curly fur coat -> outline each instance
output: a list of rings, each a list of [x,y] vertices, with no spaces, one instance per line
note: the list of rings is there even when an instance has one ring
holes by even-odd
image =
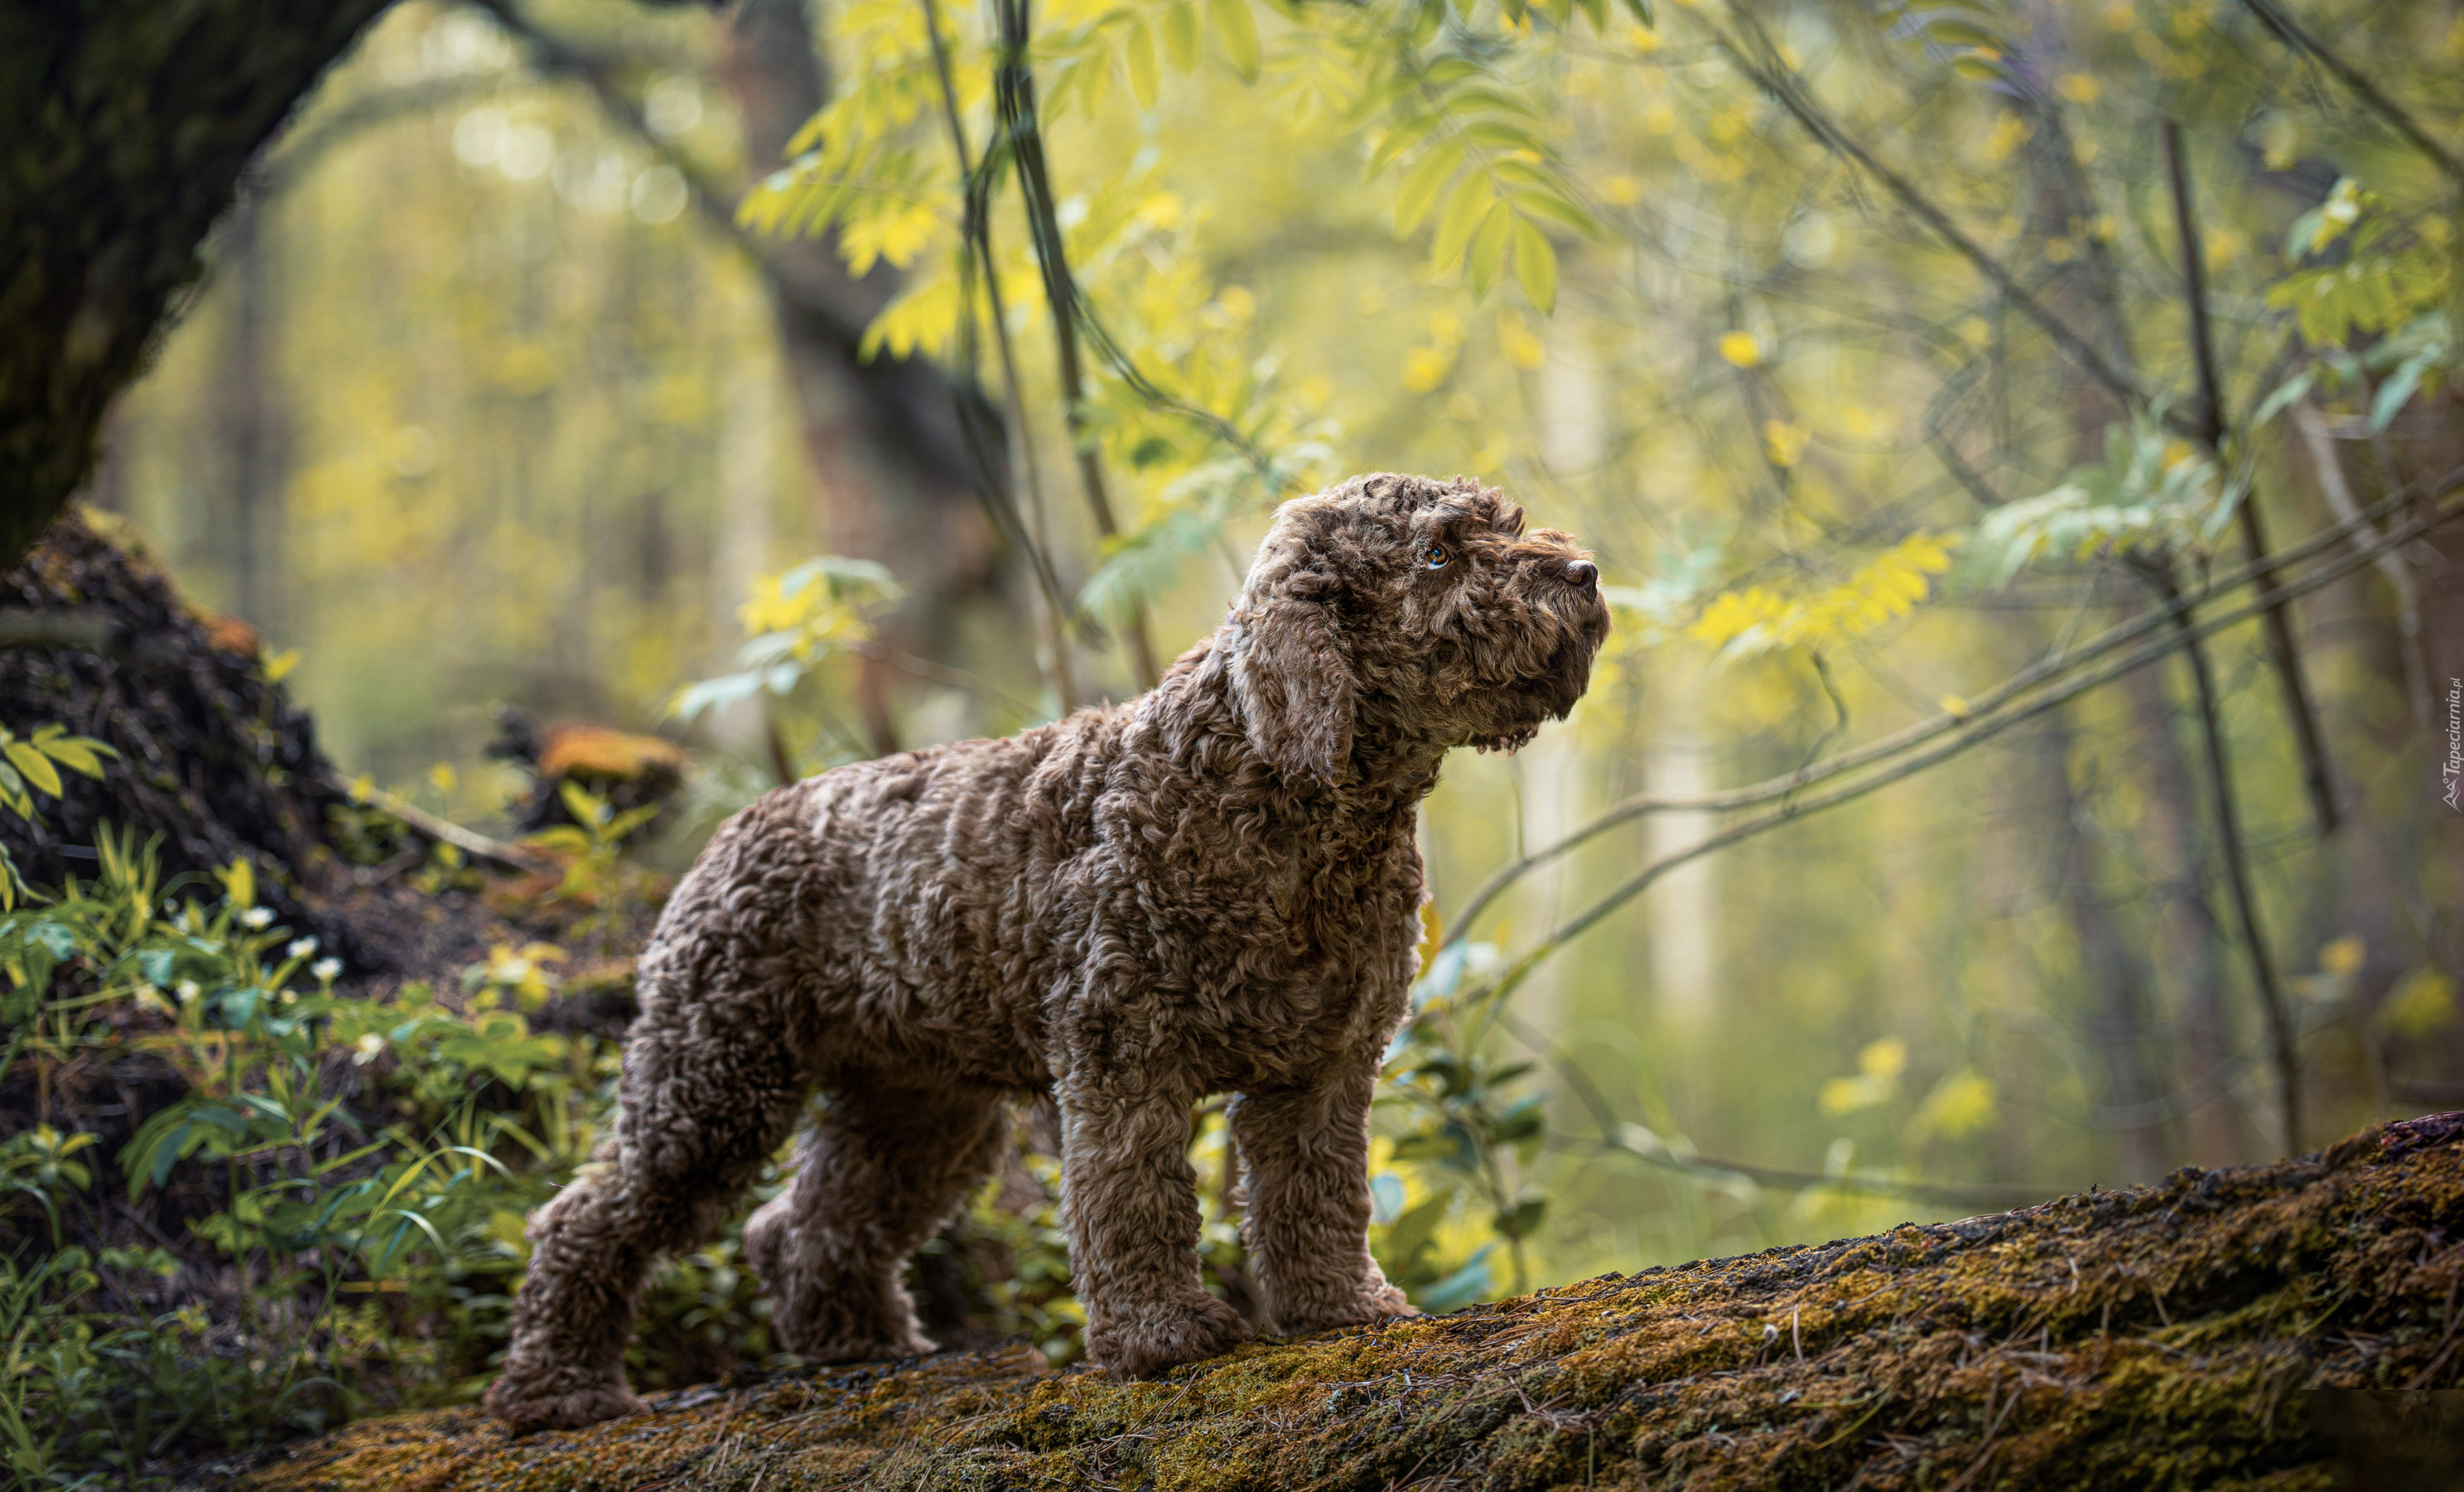
[[[1375,474],[1284,505],[1227,619],[1142,697],[999,740],[961,743],[843,768],[771,793],[724,825],[677,889],[639,964],[642,1011],[626,1050],[620,1110],[601,1165],[537,1214],[507,1361],[486,1402],[515,1427],[572,1426],[639,1410],[621,1370],[631,1317],[657,1257],[708,1236],[822,1089],[796,1182],[747,1225],[746,1254],[774,1295],[779,1339],[811,1360],[886,1358],[930,1351],[899,1280],[905,1258],[995,1165],[1014,1096],[1049,1090],[1062,1115],[1065,1215],[1091,1357],[1118,1373],[1146,1374],[1221,1350],[1244,1334],[1241,1318],[1200,1285],[1195,1181],[1185,1157],[1194,1102],[1225,1091],[1245,1190],[1243,1232],[1268,1326],[1287,1334],[1412,1313],[1366,1250],[1368,1108],[1381,1056],[1405,1013],[1424,889],[1414,818],[1450,746],[1512,749],[1576,702],[1609,624],[1594,567],[1563,533],[1525,530],[1521,508],[1476,483]]]

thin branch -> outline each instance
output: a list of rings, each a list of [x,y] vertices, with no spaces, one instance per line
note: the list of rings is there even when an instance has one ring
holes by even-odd
[[[2464,161],[2430,135],[2409,113],[2384,93],[2365,75],[2345,62],[2272,0],[2243,0],[2246,7],[2289,48],[2311,57],[2330,72],[2418,149],[2432,160],[2452,180],[2464,187]]]
[[[2231,776],[2211,667],[2198,631],[2185,612],[2170,611],[2192,674],[2211,803],[2227,881],[2264,1014],[2277,1074],[2280,1123],[2287,1155],[2300,1153],[2300,1091],[2299,1057],[2282,991],[2258,921],[2255,896],[2250,881],[2247,854]],[[2169,604],[2180,595],[2167,566],[2150,566],[2143,571]]]
[[[365,783],[355,783],[329,769],[323,775],[323,786],[356,803],[365,803],[399,821],[424,839],[451,845],[468,857],[528,873],[554,873],[555,863],[522,847],[496,840],[428,812],[385,791]]]
[[[1705,1181],[1742,1178],[1760,1186],[1823,1189],[1855,1193],[1900,1196],[1958,1206],[2006,1205],[2057,1194],[2058,1187],[2030,1183],[1958,1184],[1907,1180],[1869,1174],[1833,1175],[1700,1155],[1674,1146],[1646,1126],[1621,1120],[1585,1070],[1558,1044],[1509,1019],[1501,1024],[1529,1048],[1541,1054],[1567,1082],[1601,1132],[1588,1144]]]
[[[1002,390],[1010,437],[1007,445],[1016,482],[1027,497],[1035,552],[1045,552],[1049,546],[1041,483],[1003,301],[992,251],[989,220],[990,159],[979,172],[958,110],[947,48],[940,32],[936,0],[922,1],[947,125],[962,179],[966,183],[961,251],[972,272],[962,278],[971,282],[979,272],[983,278],[1002,378]],[[1046,567],[1039,567],[1044,619],[1056,696],[1065,715],[1078,704],[1068,648],[1067,618],[1071,611]],[[962,285],[961,322],[968,334],[967,362],[973,364],[974,307],[968,285]]]
[[[1885,762],[1940,736],[1969,727],[2022,696],[2167,625],[2176,607],[2165,607],[2114,627],[2014,675],[1974,700],[1963,713],[1936,715],[1898,732],[1785,776],[1696,798],[1665,799],[1640,795],[1617,803],[1554,842],[1504,864],[1478,888],[1449,922],[1448,946],[1464,940],[1480,914],[1516,880],[1614,827],[1646,815],[1663,813],[1731,811],[1787,798],[1807,786]],[[2366,525],[2393,516],[2419,496],[2441,494],[2464,482],[2464,467],[2458,467],[2430,483],[2399,487],[2349,520],[2323,529],[2270,559],[2278,568],[2302,563],[2345,541],[2377,544]],[[2257,567],[2247,565],[2211,577],[2196,593],[2184,596],[2178,609],[2189,610],[2250,582]]]
[[[2093,672],[2071,679],[2019,707],[1988,720],[1974,720],[1966,733],[1893,763],[1888,769],[1816,796],[1786,799],[1777,810],[1729,826],[1687,848],[1656,860],[1553,930],[1544,941],[1510,964],[1495,982],[1493,998],[1502,999],[1547,958],[1679,866],[1795,820],[1850,802],[1935,766],[2073,698],[2123,677],[2181,648],[2185,639],[2209,636],[2256,615],[2260,607],[2253,602],[2179,630],[2178,637],[2151,642]],[[2464,513],[2464,500],[2453,495],[2464,482],[2464,472],[2446,480],[2447,496],[2427,517],[2416,517],[2287,586],[2287,595],[2299,595],[2321,588],[2369,563],[2378,554],[2402,546]],[[2185,599],[2179,606],[2160,608],[2140,620],[2161,626],[2195,601]],[[1462,942],[1470,924],[1468,916],[1459,922],[1447,944]]]
[[[2375,566],[2389,584],[2397,600],[2397,624],[2409,702],[2417,724],[2427,730],[2433,717],[2428,662],[2424,646],[2419,588],[2415,575],[2399,553],[2380,553]],[[2362,515],[2345,478],[2324,420],[2310,400],[2297,401],[2288,414],[2312,461],[2321,493],[2331,510],[2365,543],[2376,541],[2377,532]]]
[[[1906,179],[1883,164],[1825,113],[1785,64],[1758,62],[1732,37],[1706,17],[1701,19],[1720,48],[1749,78],[1768,92],[1821,144],[1856,164],[1889,190],[1903,206],[1981,273],[2008,301],[2035,323],[2075,363],[2131,408],[2145,407],[2151,402],[2150,391],[2023,288],[2011,272]]]
[[[732,193],[689,158],[656,136],[640,105],[618,85],[607,59],[575,46],[531,21],[512,0],[473,0],[525,44],[540,73],[569,78],[585,85],[604,113],[683,179],[695,218],[759,266],[773,291],[859,362],[866,328],[815,298],[800,295],[777,268],[767,244],[738,222],[727,202]],[[979,415],[994,406],[971,371],[960,379],[926,357],[901,361],[899,366],[916,367],[951,397],[968,452],[969,482],[995,527],[1008,537],[1025,558],[1048,603],[1066,614],[1075,614],[1045,550],[1019,515],[1009,488],[1001,479],[1001,463],[987,461],[979,449]],[[1064,691],[1062,703],[1071,703],[1071,694]]]
[[[1109,542],[1120,533],[1106,487],[1099,451],[1085,420],[1083,378],[1077,344],[1077,290],[1069,270],[1041,138],[1029,51],[1031,0],[998,0],[1000,41],[994,96],[1009,161],[1015,163],[1052,320],[1067,425],[1086,497],[1099,534]],[[1159,676],[1142,599],[1132,599],[1126,627],[1141,689],[1153,687]]]
[[[2323,737],[2291,626],[2290,612],[2279,593],[2253,486],[2236,506],[2236,519],[2252,559],[2271,660],[2277,673],[2302,764],[2304,782],[2321,835],[2335,834],[2340,822]],[[2197,434],[2224,470],[2228,433],[2207,291],[2203,245],[2198,234],[2178,120],[2167,119],[2162,125],[2164,152],[2176,227],[2181,245],[2200,398]]]

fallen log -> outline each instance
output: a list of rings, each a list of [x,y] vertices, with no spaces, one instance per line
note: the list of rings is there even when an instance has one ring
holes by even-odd
[[[2399,1474],[2343,1481],[2414,1456],[2453,1457],[2454,1441],[2394,1433],[2432,1422],[2455,1397],[2404,1392],[2464,1386],[2464,1113],[2374,1127],[2320,1154],[2269,1167],[2179,1171],[2161,1183],[1880,1236],[1603,1278],[1454,1314],[1298,1340],[1259,1342],[1149,1383],[1118,1383],[1084,1368],[1048,1372],[1031,1347],[764,1374],[653,1396],[650,1414],[579,1431],[515,1437],[473,1408],[366,1421],[254,1464],[202,1468],[190,1484],[250,1492],[452,1492],[456,1489],[1152,1488],[1282,1489],[1682,1487],[1695,1490],[2402,1486]]]

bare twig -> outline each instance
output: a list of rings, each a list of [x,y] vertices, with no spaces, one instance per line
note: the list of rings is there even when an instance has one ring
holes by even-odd
[[[469,857],[529,873],[554,873],[554,863],[519,846],[496,840],[429,813],[380,788],[348,780],[330,770],[324,776],[324,787],[354,801],[366,804],[396,819],[416,834],[434,842],[450,844]]]
[[[1041,484],[1001,291],[994,266],[988,208],[992,161],[985,161],[979,173],[960,116],[935,0],[922,1],[947,126],[966,190],[961,250],[974,273],[983,278],[1002,377],[1002,390],[1009,434],[1007,451],[1019,489],[1026,495],[1032,530],[1032,550],[1040,555],[1049,551]],[[1072,611],[1046,565],[1037,568],[1056,697],[1065,714],[1078,703],[1069,654],[1067,619]],[[972,300],[962,287],[961,325],[967,334],[971,363],[974,321]]]
[[[551,33],[522,13],[514,0],[473,0],[525,45],[540,73],[568,78],[584,85],[605,114],[681,176],[697,220],[763,269],[775,293],[790,301],[799,316],[825,331],[828,338],[859,357],[865,329],[818,298],[797,295],[784,278],[775,273],[773,255],[761,238],[737,222],[728,203],[733,193],[687,156],[670,146],[651,130],[640,105],[618,85],[611,61]],[[1000,475],[1001,463],[972,459],[971,484],[993,524],[1018,546],[1048,601],[1066,614],[1074,614],[1046,553],[1028,529]],[[975,442],[976,412],[989,412],[993,403],[971,375],[959,380],[927,358],[912,363],[949,393],[971,447]]]
[[[2271,660],[2277,672],[2302,765],[2304,781],[2321,835],[2334,834],[2340,822],[2323,738],[2291,627],[2289,608],[2280,597],[2253,488],[2237,503],[2236,518],[2251,556]],[[2207,293],[2203,245],[2198,234],[2178,122],[2167,118],[2161,128],[2175,224],[2181,244],[2196,368],[2201,394],[2197,434],[2223,469],[2228,430]]]
[[[2024,695],[2167,626],[2176,608],[2166,607],[2121,624],[2014,675],[1975,699],[1963,712],[1939,714],[1898,732],[1778,778],[1700,797],[1678,799],[1638,795],[1614,805],[1555,841],[1505,863],[1482,883],[1448,922],[1447,946],[1464,941],[1481,913],[1516,880],[1615,827],[1640,817],[1663,813],[1727,812],[1788,798],[1805,787],[1888,761],[1939,737],[1971,727]],[[2347,542],[2363,546],[2373,555],[2388,551],[2367,524],[2392,518],[2419,498],[2434,498],[2464,482],[2464,468],[2455,468],[2431,482],[2400,486],[2346,522],[2333,524],[2270,558],[2278,571]],[[2214,575],[2195,593],[2184,596],[2177,608],[2191,609],[2252,581],[2257,567],[2247,565]],[[2435,508],[2415,516],[2424,524],[2435,522]]]
[[[2232,782],[2211,664],[2199,635],[2187,612],[2172,605],[2180,598],[2168,566],[2149,566],[2143,572],[2156,586],[2173,619],[2192,674],[2213,813],[2227,882],[2266,1021],[2277,1075],[2280,1120],[2287,1155],[2300,1153],[2300,1088],[2298,1048],[2282,991],[2259,924],[2249,874],[2247,853]]]
[[[1698,15],[1720,48],[1749,78],[1769,93],[1824,146],[1851,161],[1880,183],[1912,214],[1982,274],[2009,302],[2036,323],[2062,351],[2130,408],[2146,408],[2150,390],[2028,292],[2010,271],[1962,229],[1945,212],[1898,172],[1889,167],[1827,115],[1768,44],[1763,49],[1773,59],[1760,60],[1712,21]],[[1755,23],[1739,13],[1749,29]]]
[[[1503,999],[1547,958],[1679,866],[1798,819],[1857,799],[1926,769],[2070,699],[2123,677],[2179,649],[2189,638],[2205,637],[2252,618],[2261,610],[2255,601],[2180,629],[2176,637],[2149,642],[2108,664],[2048,690],[2023,704],[1985,720],[1970,715],[1962,733],[1925,750],[1906,754],[1883,770],[1818,795],[1786,798],[1776,810],[1737,823],[1647,865],[1581,912],[1558,925],[1540,944],[1515,960],[1497,978],[1492,998]],[[2368,563],[2378,553],[2400,546],[2464,513],[2464,501],[2453,496],[2464,476],[2458,472],[2443,483],[2448,496],[2426,516],[2417,516],[2387,531],[2381,539],[2286,585],[2286,596],[2312,591]],[[2197,602],[2188,597],[2140,619],[2145,626],[2161,626]],[[1463,940],[1471,923],[1466,916],[1449,937],[1449,945]],[[1785,796],[1792,789],[1784,786],[1774,795]]]
[[[1591,1145],[1663,1169],[1708,1181],[1747,1180],[1756,1185],[1777,1188],[1820,1188],[1846,1193],[1897,1196],[1955,1206],[2009,1206],[2058,1193],[2059,1187],[2027,1182],[1969,1184],[1936,1182],[1868,1174],[1814,1172],[1702,1155],[1674,1147],[1645,1127],[1621,1120],[1589,1075],[1562,1046],[1508,1018],[1501,1023],[1526,1046],[1544,1057],[1586,1108],[1601,1134]]]
[[[2399,553],[2380,553],[2375,565],[2395,593],[2400,645],[2409,704],[2417,724],[2427,729],[2433,716],[2428,662],[2424,646],[2419,588],[2414,573]],[[2295,404],[2288,414],[2311,459],[2321,493],[2332,512],[2365,544],[2377,539],[2376,531],[2361,513],[2350,489],[2325,422],[2315,406],[2305,399]]]
[[[1029,50],[1031,0],[998,0],[1000,45],[995,79],[995,100],[1009,160],[1015,164],[1051,316],[1067,424],[1086,498],[1099,534],[1108,541],[1120,532],[1106,488],[1099,451],[1085,423],[1083,376],[1077,341],[1077,290],[1068,267],[1041,137]],[[1141,689],[1153,686],[1159,676],[1142,600],[1132,599],[1125,626]]]
[[[2432,160],[2452,180],[2464,187],[2464,161],[2430,135],[2405,109],[2388,97],[2365,74],[2344,61],[2272,0],[2243,0],[2246,7],[2273,33],[2291,49],[2311,57],[2331,73],[2414,146]]]

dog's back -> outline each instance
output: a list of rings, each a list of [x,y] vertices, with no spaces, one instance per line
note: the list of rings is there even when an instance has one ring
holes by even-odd
[[[771,1016],[808,1068],[920,1069],[1022,1088],[1045,1086],[1044,998],[1078,961],[1085,918],[1076,914],[1073,891],[1100,839],[1097,807],[1119,750],[1126,708],[1092,708],[1008,738],[959,742],[842,767],[767,794],[723,826],[672,896],[644,960],[643,1003],[745,988],[735,981],[660,979],[662,969],[720,951],[683,946],[719,939],[733,944],[726,956],[761,961],[767,976],[751,983],[780,1000]]]

